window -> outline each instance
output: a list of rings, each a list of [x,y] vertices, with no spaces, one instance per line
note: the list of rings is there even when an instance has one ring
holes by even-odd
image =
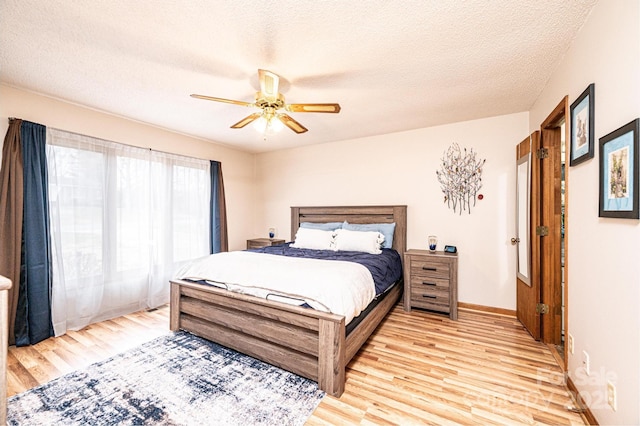
[[[210,187],[209,161],[152,151],[56,130],[49,128],[47,138],[47,157],[49,176],[50,209],[53,258],[53,319],[56,336],[64,333],[66,329],[78,329],[90,323],[169,302],[169,280],[180,266],[191,259],[209,254],[209,211]]]

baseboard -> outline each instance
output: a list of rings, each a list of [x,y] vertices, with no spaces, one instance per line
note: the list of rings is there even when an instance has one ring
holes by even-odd
[[[578,390],[573,382],[570,377],[567,376],[566,381],[567,386],[572,396],[576,402],[580,410],[580,414],[585,422],[590,425],[599,425],[595,417],[588,407],[585,405],[584,401],[581,397]]]
[[[566,371],[566,368],[565,361],[559,352],[557,346],[553,344],[547,342],[547,346],[559,367],[562,369],[563,373],[567,372]]]
[[[502,315],[516,317],[516,311],[507,309],[487,306],[467,303],[462,302],[458,302],[458,310],[470,310]]]

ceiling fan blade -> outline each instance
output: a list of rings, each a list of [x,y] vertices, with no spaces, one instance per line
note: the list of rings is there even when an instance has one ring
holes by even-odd
[[[255,106],[255,104],[246,102],[221,98],[202,95],[194,94],[189,95],[194,98],[226,103],[238,105],[242,106],[253,107]]]
[[[281,113],[277,115],[277,117],[280,121],[288,127],[295,132],[299,134],[308,131],[308,129],[303,126],[298,122],[292,118],[288,115],[283,113]]]
[[[237,129],[242,128],[259,118],[261,117],[262,113],[254,113],[244,118],[238,122],[231,126],[231,128]]]
[[[258,69],[261,92],[264,97],[269,100],[278,100],[279,91],[279,76],[276,74],[267,70]]]
[[[339,113],[341,109],[340,105],[336,103],[321,103],[319,104],[290,104],[285,107],[286,110],[292,112],[306,112],[329,113]]]

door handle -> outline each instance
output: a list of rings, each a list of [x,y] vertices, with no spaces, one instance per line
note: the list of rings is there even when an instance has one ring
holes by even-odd
[[[515,245],[520,242],[520,239],[515,237],[513,237],[512,239],[511,237],[511,241],[510,239],[512,245]]]

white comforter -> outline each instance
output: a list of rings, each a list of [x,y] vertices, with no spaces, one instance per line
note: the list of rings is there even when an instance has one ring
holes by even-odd
[[[298,305],[305,302],[315,309],[345,316],[346,325],[365,308],[375,298],[375,286],[371,274],[367,268],[357,263],[342,261],[299,258],[242,251],[218,253],[198,260],[180,270],[175,277],[179,279],[204,280],[212,284],[236,292]]]

